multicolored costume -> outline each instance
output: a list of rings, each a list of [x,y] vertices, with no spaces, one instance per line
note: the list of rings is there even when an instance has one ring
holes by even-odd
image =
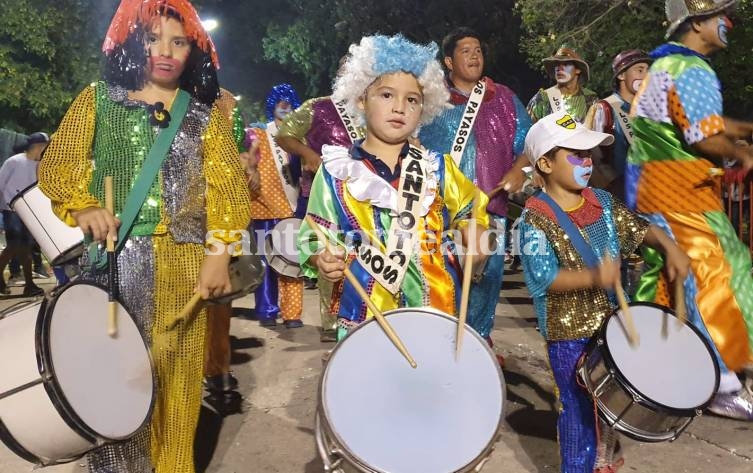
[[[561,95],[561,110],[552,110],[552,99],[548,90],[556,92],[557,85],[547,90],[541,89],[532,97],[527,106],[528,113],[534,123],[542,118],[555,112],[561,111],[567,113],[580,123],[583,123],[591,106],[599,100],[598,95],[593,91],[585,87],[589,77],[589,66],[576,51],[567,47],[561,47],[553,56],[546,58],[542,61],[546,70],[550,77],[555,77],[554,66],[558,63],[576,63],[582,72],[579,81],[579,91],[572,95]]]
[[[402,307],[417,307],[430,306],[450,314],[457,314],[460,297],[456,289],[460,285],[456,256],[442,249],[454,247],[448,237],[432,241],[427,234],[439,237],[449,230],[463,224],[470,217],[475,187],[459,170],[450,156],[430,152],[425,154],[426,164],[431,171],[428,191],[420,207],[419,233],[414,241],[416,247],[397,295],[393,295],[376,281],[357,259],[352,259],[350,269],[381,311]],[[396,220],[393,215],[397,210],[397,178],[388,180],[375,171],[376,158],[364,151],[358,142],[351,151],[344,147],[324,146],[323,165],[315,177],[307,212],[325,230],[332,241],[342,241],[344,235],[366,235],[372,244],[385,251],[388,233]],[[350,328],[372,316],[350,283],[346,281],[335,287],[333,297],[342,327]],[[316,252],[317,244],[306,239],[312,232],[305,221],[301,231],[301,262],[306,274],[314,278],[319,271],[309,262],[309,256]],[[489,217],[480,210],[480,225],[486,226]],[[486,206],[486,198],[482,195],[479,205]],[[408,153],[407,143],[401,155],[403,159]]]
[[[289,84],[280,84],[273,88],[267,99],[267,117],[271,122],[250,128],[247,133],[246,146],[250,146],[256,140],[259,144],[257,167],[260,175],[260,188],[259,195],[251,201],[251,213],[256,240],[263,243],[267,235],[282,219],[293,217],[297,207],[300,203],[297,184],[294,179],[289,155],[279,148],[273,140],[277,133],[277,125],[274,114],[275,107],[281,102],[287,102],[293,107],[301,106],[298,96]],[[303,308],[303,280],[282,276],[270,269],[265,272],[262,284],[255,292],[255,313],[262,325],[274,325],[277,317],[281,316],[287,325],[294,321],[300,321]],[[287,162],[277,163],[278,157]]]
[[[477,113],[476,119],[458,166],[465,176],[487,194],[497,187],[502,178],[512,167],[515,160],[523,151],[525,137],[532,124],[525,108],[516,95],[508,88],[486,77],[482,79],[486,85],[484,97]],[[472,284],[468,313],[468,322],[482,337],[489,337],[493,326],[495,311],[504,271],[505,226],[507,211],[507,194],[501,191],[490,200],[487,210],[497,227],[497,252],[488,257],[483,279],[477,284]],[[469,97],[449,84],[453,108],[446,111],[429,124],[422,127],[419,136],[421,143],[430,149],[447,152],[451,149],[456,132],[461,123]]]
[[[126,441],[100,447],[87,455],[90,472],[187,473],[194,472],[194,440],[201,402],[206,328],[205,309],[189,322],[168,328],[194,293],[209,231],[222,241],[222,233],[242,229],[248,225],[248,192],[228,121],[213,104],[218,94],[215,78],[216,55],[193,7],[184,0],[137,1],[124,0],[118,9],[104,46],[108,59],[108,78],[121,79],[139,91],[143,86],[137,75],[145,66],[145,26],[155,17],[168,13],[180,16],[187,36],[198,50],[199,64],[192,65],[207,77],[186,77],[184,84],[192,95],[187,112],[161,168],[160,176],[152,185],[122,251],[118,253],[120,295],[151,346],[157,382],[156,400],[150,426]],[[114,176],[114,206],[116,217],[122,214],[124,202],[160,129],[151,122],[152,106],[129,98],[128,90],[118,83],[99,82],[84,89],[70,107],[51,142],[40,167],[39,186],[51,199],[55,213],[71,226],[76,224],[71,212],[103,205],[105,176]],[[103,282],[107,275],[95,272],[83,277]],[[123,64],[122,77],[113,73]]]
[[[566,473],[590,473],[613,462],[611,457],[614,445],[598,447],[606,453],[597,460],[597,430],[594,404],[586,390],[577,383],[576,366],[588,341],[616,306],[613,296],[598,287],[559,292],[549,290],[560,270],[582,270],[586,268],[583,259],[560,226],[551,207],[542,200],[534,196],[528,199],[519,228],[523,265],[526,283],[533,298],[540,331],[546,340],[550,365],[553,372],[561,405],[558,426],[562,471]],[[598,256],[628,256],[639,246],[648,230],[648,223],[631,212],[607,192],[599,189],[585,188],[582,193],[584,199],[581,207],[565,212],[585,236]],[[606,430],[600,430],[600,440],[614,439]]]
[[[721,180],[713,163],[699,156],[692,145],[725,131],[722,109],[721,84],[706,58],[679,43],[668,43],[651,52],[655,60],[633,105],[635,139],[628,156],[627,183],[627,203],[667,232],[690,257],[692,271],[685,283],[686,302],[689,320],[715,343],[723,376],[730,371],[738,371],[753,360],[751,349],[753,342],[753,285],[750,251],[738,238],[723,209],[721,198]],[[666,282],[661,274],[662,259],[656,252],[647,252],[644,256],[651,269],[644,275],[636,298],[672,306]]]
[[[302,105],[286,117],[279,129],[277,136],[291,138],[305,144],[321,156],[323,145],[330,145],[350,147],[355,139],[362,138],[363,132],[360,128],[354,128],[356,135],[351,136],[331,97],[320,97],[305,101]],[[337,329],[336,314],[330,313],[332,296],[332,284],[323,278],[317,282],[320,296],[320,308],[322,327],[323,332],[333,332]],[[304,200],[303,210],[307,206],[314,174],[309,171],[302,171],[300,181],[301,195],[300,200]]]

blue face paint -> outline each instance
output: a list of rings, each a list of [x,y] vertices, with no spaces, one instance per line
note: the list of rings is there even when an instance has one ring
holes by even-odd
[[[726,46],[728,45],[728,32],[731,27],[731,21],[725,16],[721,16],[718,20],[719,23],[718,28],[718,33],[720,41]]]
[[[589,157],[584,158],[576,155],[568,155],[567,158],[568,162],[573,165],[573,176],[577,185],[584,188],[588,186],[588,182],[592,173],[593,168],[592,165],[592,159]]]

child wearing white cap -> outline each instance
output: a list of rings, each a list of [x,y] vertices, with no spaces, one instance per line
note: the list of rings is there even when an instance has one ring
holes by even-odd
[[[566,114],[559,113],[544,117],[531,128],[526,138],[525,151],[532,165],[544,182],[543,191],[528,199],[519,227],[524,275],[536,309],[540,331],[547,341],[547,350],[561,405],[558,426],[562,472],[607,472],[623,461],[614,454],[615,436],[605,431],[597,431],[593,402],[576,381],[576,365],[586,346],[605,318],[616,306],[614,298],[606,292],[620,282],[619,257],[630,255],[642,242],[656,248],[666,254],[668,279],[683,278],[687,275],[690,260],[664,232],[632,213],[608,192],[587,186],[593,168],[591,153],[596,146],[613,144],[612,135],[591,131]]]

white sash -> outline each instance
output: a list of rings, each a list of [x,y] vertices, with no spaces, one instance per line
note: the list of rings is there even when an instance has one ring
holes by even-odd
[[[482,79],[475,85],[469,98],[457,130],[452,143],[450,154],[457,165],[460,165],[464,150],[469,140],[470,134],[472,130],[485,93],[485,81]]]
[[[290,170],[289,156],[276,142],[274,138],[278,130],[276,123],[271,121],[266,127],[267,138],[272,152],[272,156],[286,197],[291,207],[291,211],[295,212],[299,193],[299,188],[293,185],[293,179]]]
[[[344,102],[336,102],[332,101],[342,123],[345,128],[352,143],[361,138],[363,138],[362,134],[359,128],[355,125],[355,121],[347,113],[345,107]]]
[[[629,145],[632,145],[634,138],[634,133],[632,129],[632,124],[629,116],[623,111],[621,106],[623,101],[617,94],[613,94],[605,99],[606,102],[610,104],[613,111],[613,120],[618,122],[627,140]]]
[[[556,85],[546,90],[550,105],[552,113],[560,112],[564,110],[564,107],[562,94],[558,86]]]
[[[430,171],[423,150],[410,146],[409,154],[402,160],[401,173],[398,189],[398,211],[391,224],[388,235],[386,249],[386,255],[373,245],[362,243],[355,249],[356,257],[364,269],[380,284],[393,294],[397,294],[404,278],[414,250],[414,238],[417,233],[420,220],[420,212],[421,204],[427,191],[427,185]]]

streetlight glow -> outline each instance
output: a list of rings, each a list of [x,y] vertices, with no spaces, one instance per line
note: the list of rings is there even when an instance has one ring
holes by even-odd
[[[204,27],[205,31],[210,32],[214,30],[219,26],[219,22],[215,19],[211,18],[210,19],[206,19],[201,21],[202,26]]]

